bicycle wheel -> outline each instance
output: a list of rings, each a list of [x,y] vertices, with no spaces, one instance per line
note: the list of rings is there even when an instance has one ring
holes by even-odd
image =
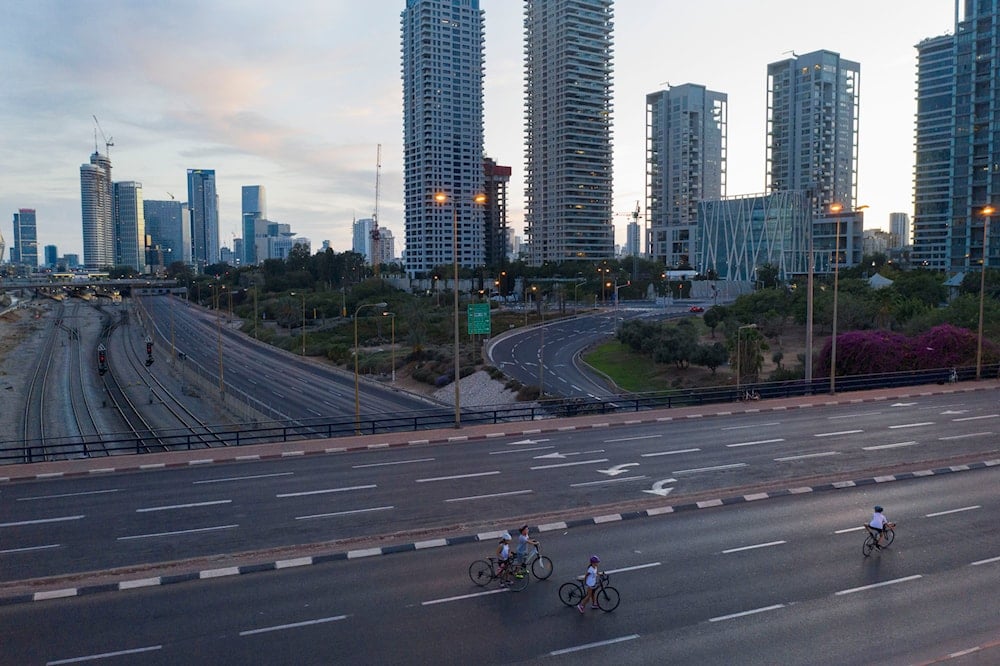
[[[484,560],[477,560],[472,563],[469,568],[469,575],[473,583],[479,586],[485,586],[494,578],[493,571],[490,563]]]
[[[530,581],[530,575],[526,567],[522,566],[518,566],[512,570],[509,577],[509,588],[513,591],[523,591],[527,586]]]
[[[894,530],[887,527],[884,532],[884,543],[883,548],[888,547],[893,542],[894,538]]]
[[[863,545],[862,550],[864,557],[868,557],[871,553],[875,546],[875,540],[873,536],[869,534],[865,540]]]
[[[610,586],[606,586],[597,590],[596,597],[598,606],[605,612],[610,612],[616,609],[620,602],[620,596],[616,588]]]
[[[553,565],[551,559],[546,556],[539,556],[532,562],[531,569],[533,575],[537,578],[542,580],[549,578],[553,571]]]
[[[567,582],[562,585],[559,590],[559,598],[566,606],[575,606],[581,603],[584,596],[584,591],[581,585],[575,582]]]

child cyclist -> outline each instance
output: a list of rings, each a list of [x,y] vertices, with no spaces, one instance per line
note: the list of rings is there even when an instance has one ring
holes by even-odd
[[[884,538],[886,529],[894,527],[894,523],[889,522],[883,513],[883,507],[877,504],[874,508],[874,512],[872,517],[868,524],[869,529],[879,534],[876,543],[876,547],[881,548]]]
[[[496,555],[498,566],[498,576],[501,580],[501,585],[505,586],[509,585],[507,574],[508,566],[511,560],[511,550],[510,546],[511,536],[508,532],[504,532],[501,536],[497,546]]]
[[[592,555],[589,561],[589,565],[584,580],[584,584],[585,594],[581,602],[577,607],[580,613],[584,613],[586,604],[589,598],[591,605],[591,609],[597,609],[596,588],[598,584],[598,578],[601,574],[597,566],[600,562],[600,558],[596,555]]]

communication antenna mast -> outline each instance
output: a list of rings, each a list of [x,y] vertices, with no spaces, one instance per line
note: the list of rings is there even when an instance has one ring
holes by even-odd
[[[378,225],[378,221],[380,189],[381,151],[381,144],[378,144],[377,151],[376,179],[375,192],[375,202],[372,220],[373,220],[372,228],[370,233],[371,241],[371,245],[373,273],[376,278],[380,277],[379,272],[380,248],[380,233]]]
[[[97,115],[92,115],[95,122],[96,129],[95,130],[95,152],[98,152],[96,137],[97,132],[100,132],[101,136],[104,140],[106,148],[105,156],[110,160],[110,147],[115,145],[113,141],[113,137],[107,137],[104,133],[96,116]]]

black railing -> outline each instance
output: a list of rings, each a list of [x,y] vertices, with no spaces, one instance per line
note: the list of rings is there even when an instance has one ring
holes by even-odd
[[[182,450],[204,449],[210,446],[240,446],[324,438],[338,438],[359,434],[368,435],[447,428],[454,425],[454,412],[448,408],[384,415],[364,415],[358,424],[353,417],[285,422],[246,423],[238,426],[160,431],[136,435],[114,434],[92,437],[0,442],[0,464]],[[830,383],[828,377],[821,379],[745,384],[738,390],[734,386],[697,388],[662,392],[623,395],[603,400],[570,398],[462,411],[462,425],[480,425],[655,409],[825,394],[829,392]],[[836,377],[836,392],[936,384],[976,379],[976,367],[965,367],[855,376]],[[1000,369],[1000,363],[983,366],[982,377],[996,378]]]

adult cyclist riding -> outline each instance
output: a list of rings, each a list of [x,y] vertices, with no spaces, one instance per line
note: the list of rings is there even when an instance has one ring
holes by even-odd
[[[880,549],[884,538],[886,529],[894,527],[894,523],[889,522],[883,512],[883,507],[877,504],[874,508],[874,512],[872,517],[868,524],[868,528],[878,533],[878,538],[875,545]]]

